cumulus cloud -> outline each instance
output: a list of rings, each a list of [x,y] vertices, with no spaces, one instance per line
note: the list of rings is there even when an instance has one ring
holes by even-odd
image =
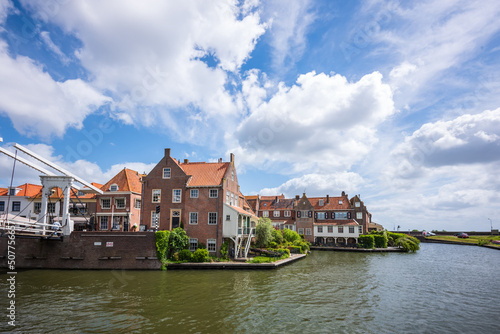
[[[0,24],[3,24],[5,21],[7,17],[10,10],[12,10],[13,6],[11,1],[9,0],[0,0]],[[1,32],[1,27],[0,30]]]
[[[6,43],[0,40],[0,92],[2,92],[2,99],[0,99],[0,112],[7,115],[11,119],[16,130],[24,135],[37,135],[47,139],[53,136],[62,136],[68,127],[81,128],[83,119],[101,106],[111,101],[81,79],[67,80],[63,82],[54,81],[50,75],[44,71],[42,67],[27,57],[19,56],[13,58],[9,56]]]
[[[244,163],[256,166],[264,166],[270,163],[289,163],[292,167],[279,172],[290,173],[304,171],[342,171],[348,169],[354,162],[361,161],[376,141],[376,127],[395,112],[392,99],[392,92],[388,85],[382,83],[382,75],[377,72],[364,76],[358,82],[348,82],[346,78],[340,75],[329,75],[310,72],[299,77],[295,85],[288,87],[281,83],[278,87],[278,91],[267,101],[256,102],[266,94],[255,87],[252,105],[256,107],[235,131],[233,139],[239,144],[231,150],[239,155]]]
[[[180,136],[179,141],[209,141],[202,135],[209,131],[205,127],[207,119],[222,119],[221,127],[227,126],[240,112],[231,93],[227,88],[231,76],[235,75],[249,57],[258,39],[265,31],[265,24],[261,23],[258,11],[252,9],[256,4],[248,1],[242,4],[231,0],[224,1],[215,6],[205,1],[140,3],[133,1],[52,2],[51,4],[27,0],[22,3],[43,21],[59,25],[65,32],[78,38],[82,43],[81,49],[75,51],[82,66],[91,74],[93,86],[109,93],[114,102],[112,106],[117,118],[129,124],[134,123],[150,126],[161,125]],[[193,129],[194,133],[180,129]]]

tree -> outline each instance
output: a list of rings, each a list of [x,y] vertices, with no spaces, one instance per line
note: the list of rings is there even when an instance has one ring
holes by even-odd
[[[170,256],[175,253],[183,249],[187,248],[187,247],[189,243],[189,238],[186,233],[182,228],[178,227],[171,231],[169,239],[169,252]]]
[[[284,229],[283,232],[283,238],[287,241],[291,243],[292,243],[297,240],[300,241],[301,239],[300,235],[296,232],[289,229]]]
[[[274,229],[273,228],[272,235],[272,241],[273,241],[278,245],[282,244],[284,239],[283,240],[283,235],[281,231]]]
[[[409,236],[403,236],[394,241],[395,246],[402,248],[405,252],[415,252],[420,249],[419,248],[419,243],[421,242],[417,239],[413,237]]]
[[[272,224],[270,219],[265,217],[261,217],[263,218],[260,218],[258,224],[257,223],[255,234],[256,232],[256,243],[257,247],[267,247],[267,246],[271,240],[272,242],[272,233],[273,229]]]

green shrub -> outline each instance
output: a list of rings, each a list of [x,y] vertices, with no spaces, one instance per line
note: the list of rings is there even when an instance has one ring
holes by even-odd
[[[221,259],[228,260],[228,255],[229,241],[227,240],[221,245],[220,252]]]
[[[192,253],[188,249],[184,249],[179,252],[178,253],[178,257],[180,261],[184,261],[191,262],[192,260]]]
[[[376,249],[377,248],[387,248],[388,240],[386,233],[381,234],[383,235],[373,235]]]
[[[174,229],[170,232],[169,243],[169,250],[170,254],[172,254],[178,252],[183,249],[187,248],[189,244],[189,238],[186,233],[182,228],[179,227]]]
[[[179,261],[179,254],[180,253],[176,252],[172,255],[171,260],[177,262]]]
[[[257,256],[258,257],[254,257],[252,260],[248,260],[247,263],[269,263],[273,261],[273,259],[269,257]]]
[[[401,248],[406,252],[415,252],[420,249],[419,248],[420,241],[417,239],[408,235],[402,234],[404,235],[400,237],[395,241],[394,245]]]
[[[155,232],[155,240],[156,246],[157,258],[161,263],[162,264],[161,268],[162,270],[166,270],[167,257],[169,248],[169,241],[170,231],[159,231]]]
[[[195,262],[208,262],[210,259],[208,250],[204,248],[198,248],[192,255],[192,261]]]
[[[284,243],[282,242],[284,241],[282,232],[278,230],[274,229],[273,228],[272,235],[272,241],[279,245],[280,244]]]
[[[298,254],[302,253],[301,252],[301,247],[299,246],[289,246],[288,249],[289,249],[291,253]]]
[[[296,232],[289,229],[284,229],[283,232],[283,237],[287,242],[292,243],[296,240],[299,240],[300,242],[301,238],[300,235]]]
[[[266,217],[261,217],[258,222],[256,226],[255,232],[256,240],[257,247],[267,247],[269,243],[273,239],[272,232],[274,230],[272,226],[272,223],[270,219]]]
[[[483,246],[489,243],[489,240],[483,239],[478,239],[478,246]]]
[[[269,247],[272,248],[277,248],[278,244],[276,242],[272,241],[269,243]]]
[[[374,235],[370,235],[360,235],[358,241],[359,239],[359,244],[362,245],[363,248],[370,249],[374,248],[375,243],[374,239],[375,241]]]

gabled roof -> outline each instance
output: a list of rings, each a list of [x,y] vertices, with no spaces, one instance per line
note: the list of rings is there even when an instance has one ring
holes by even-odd
[[[179,165],[187,175],[191,176],[187,183],[187,187],[197,187],[216,186],[220,186],[230,163],[228,162],[215,163],[197,162],[190,162],[186,163],[179,163]]]
[[[345,196],[340,196],[338,197],[329,197],[327,203],[327,198],[325,197],[314,197],[308,198],[310,202],[314,207],[315,210],[346,210],[351,209],[351,207],[349,199]],[[322,206],[319,205],[320,200],[323,200],[324,205]],[[339,201],[342,201],[342,204],[339,204]]]
[[[127,192],[128,191],[138,193],[142,193],[142,189],[141,176],[138,172],[130,169],[124,168],[110,180],[105,184],[100,189],[106,192],[110,190],[111,185],[116,184],[118,187],[118,191],[122,192],[123,191]]]
[[[0,188],[0,196],[6,196],[8,193],[8,188]]]
[[[284,199],[284,197],[277,196],[278,200],[276,200],[276,197],[268,196],[265,197],[272,197],[272,199],[263,200],[261,199],[259,206],[260,210],[291,210],[295,207],[294,206],[295,199]]]
[[[20,196],[31,197],[38,195],[40,195],[42,190],[42,186],[28,183],[26,183],[15,188],[20,189],[16,196]],[[6,193],[2,195],[8,195],[8,189],[6,189]]]

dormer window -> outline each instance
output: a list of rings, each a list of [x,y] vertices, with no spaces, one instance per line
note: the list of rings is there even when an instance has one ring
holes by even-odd
[[[321,199],[319,201],[319,206],[324,206],[324,201],[325,200]]]
[[[10,188],[9,191],[9,195],[12,196],[16,196],[17,194],[17,189],[15,188]]]
[[[116,184],[112,184],[109,189],[109,191],[114,192],[118,191],[119,189],[118,185]]]
[[[339,200],[339,205],[342,205],[343,204],[342,200]]]

